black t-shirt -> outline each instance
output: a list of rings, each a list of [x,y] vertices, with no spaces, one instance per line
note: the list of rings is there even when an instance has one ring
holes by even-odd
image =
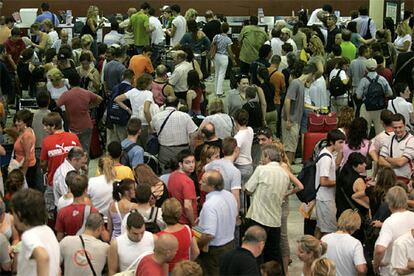
[[[249,117],[248,126],[252,127],[255,132],[260,128],[264,126],[262,125],[263,121],[263,118],[260,104],[258,101],[250,100],[241,107],[249,113]]]
[[[332,48],[335,43],[335,38],[336,34],[340,33],[341,31],[336,27],[331,31],[332,30],[328,30],[327,39],[326,48],[326,52],[329,53],[332,51]]]
[[[201,157],[201,153],[205,145],[211,145],[218,146],[220,149],[220,156],[221,158],[224,156],[222,150],[222,139],[219,138],[218,140],[210,141],[206,141],[202,144],[196,147],[194,154],[196,161],[200,161]]]
[[[223,255],[220,259],[220,275],[242,275],[257,276],[261,275],[257,264],[256,260],[251,252],[243,248],[237,248]]]
[[[275,93],[275,88],[273,84],[269,82],[265,82],[260,85],[260,86],[262,89],[263,90],[267,105],[266,112],[271,112],[277,109],[276,108],[274,101]]]
[[[221,33],[221,24],[219,20],[211,20],[205,24],[202,30],[204,30],[203,31],[209,39],[211,41],[212,41],[215,35]]]

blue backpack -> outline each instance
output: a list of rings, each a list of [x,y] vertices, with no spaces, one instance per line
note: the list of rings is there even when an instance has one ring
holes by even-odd
[[[107,106],[107,117],[110,123],[123,126],[126,126],[128,121],[130,117],[130,114],[125,110],[120,107],[114,100],[116,97],[132,89],[133,88],[130,84],[124,83],[120,83],[113,88]],[[124,103],[131,109],[131,105],[129,100],[128,100]]]

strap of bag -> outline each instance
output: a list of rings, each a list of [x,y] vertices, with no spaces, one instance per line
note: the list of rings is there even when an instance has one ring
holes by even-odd
[[[391,139],[390,150],[390,156],[392,159],[393,155],[393,144],[395,137],[395,133]]]
[[[133,150],[131,149],[138,145],[137,143],[133,143],[129,145],[129,146],[124,149],[125,153],[127,153],[128,154],[130,150]]]
[[[325,156],[330,156],[328,157],[332,158],[331,155],[330,155],[327,153],[322,153],[324,154],[320,154],[317,159],[316,158],[315,164],[317,164],[321,158]],[[321,186],[320,184],[319,184],[316,190],[316,195],[319,190]]]
[[[84,209],[83,216],[83,220],[82,227],[78,230],[76,234],[78,235],[82,234],[85,230],[86,222],[89,215],[91,211],[91,207],[90,205],[86,205]]]
[[[401,74],[401,72],[410,62],[414,60],[414,56],[412,57],[403,64],[398,70],[394,76],[394,79],[396,79],[396,77],[397,77],[400,72]]]
[[[168,120],[172,114],[173,113],[176,111],[174,109],[166,118],[162,124],[159,131],[157,135],[159,136],[160,135]]]
[[[394,100],[391,100],[391,103],[395,114],[398,113],[396,110],[394,103]]]
[[[90,259],[85,248],[85,245],[82,235],[79,236],[81,241],[84,252],[85,255],[88,263],[91,269],[93,275],[95,276],[97,275],[94,269]]]
[[[343,193],[344,196],[346,200],[353,210],[357,209],[355,205],[349,198],[345,192],[342,186],[340,188],[342,193]]]
[[[342,69],[339,69],[338,73],[337,73],[336,77],[339,77],[340,73],[341,73]]]
[[[268,79],[270,79],[272,75],[278,71],[278,70],[275,69],[269,76]]]
[[[149,222],[154,223],[156,222],[157,218],[158,211],[158,207],[151,207],[150,215],[149,218]],[[154,209],[155,211],[155,216],[153,216],[154,214]]]

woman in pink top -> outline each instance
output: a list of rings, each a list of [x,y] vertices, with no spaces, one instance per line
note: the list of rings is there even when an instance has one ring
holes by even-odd
[[[347,161],[350,154],[354,152],[358,152],[367,158],[368,154],[372,157],[373,161],[377,162],[378,158],[374,143],[368,140],[368,124],[366,120],[362,117],[358,117],[352,121],[348,132],[347,139],[342,152],[338,153],[336,161],[337,165],[339,165],[341,169]]]
[[[18,162],[22,162],[21,168],[20,168],[25,175],[28,186],[32,188],[36,188],[36,170],[35,147],[35,142],[36,140],[34,132],[31,126],[33,118],[33,113],[25,109],[17,112],[14,118],[14,123],[19,134],[19,135],[14,145],[14,157]]]

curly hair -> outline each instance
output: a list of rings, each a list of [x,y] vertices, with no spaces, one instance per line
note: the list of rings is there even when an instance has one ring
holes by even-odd
[[[347,142],[348,146],[351,150],[359,150],[361,147],[362,142],[363,144],[363,140],[368,138],[368,125],[367,121],[363,118],[359,117],[354,119],[351,123],[347,138]]]

